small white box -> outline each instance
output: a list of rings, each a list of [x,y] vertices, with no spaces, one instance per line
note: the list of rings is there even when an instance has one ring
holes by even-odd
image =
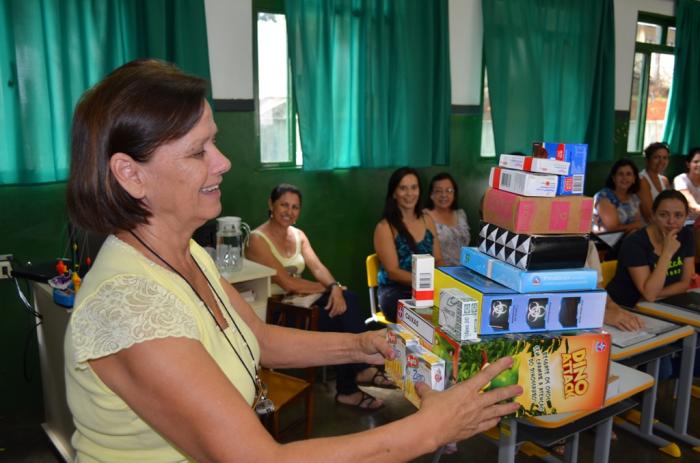
[[[433,256],[429,254],[412,254],[412,295],[416,306],[420,308],[429,307],[433,307],[434,291],[434,273],[435,261]]]
[[[532,173],[516,170],[505,169],[498,167],[492,167],[489,179],[489,185],[493,188],[513,193],[524,196],[543,197],[552,197],[556,196],[558,181],[559,176],[555,175]]]
[[[418,344],[418,337],[408,329],[400,325],[394,324],[387,325],[387,341],[392,348],[395,354],[394,359],[385,359],[385,370],[390,379],[393,381],[402,389],[404,388],[405,372],[405,368],[407,360],[407,347]]]
[[[420,408],[421,400],[414,388],[417,383],[422,382],[434,390],[439,391],[444,390],[445,382],[445,361],[420,345],[418,344],[407,347],[407,359],[404,392],[405,397],[418,408]]]
[[[524,171],[560,175],[569,175],[570,162],[553,159],[537,158],[530,156],[526,156],[507,154],[501,154],[499,160],[499,166],[502,167]]]
[[[477,331],[479,315],[479,308],[478,301],[456,288],[445,288],[440,290],[439,321],[439,326],[449,335],[459,341],[473,340],[478,338]]]
[[[397,306],[397,319],[401,325],[407,328],[413,333],[417,335],[421,344],[428,349],[432,348],[435,329],[432,322],[432,315],[427,314],[423,315],[417,312],[417,309],[413,303],[415,301],[408,299],[403,300],[399,300]]]

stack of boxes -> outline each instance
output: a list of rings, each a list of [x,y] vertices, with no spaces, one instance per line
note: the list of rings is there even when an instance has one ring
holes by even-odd
[[[431,311],[418,306],[415,300],[399,301],[398,317],[402,326],[389,328],[390,341],[396,330],[410,334],[401,346],[410,355],[419,348],[428,349],[444,361],[442,387],[470,378],[487,365],[506,355],[514,356],[513,366],[493,379],[486,389],[520,383],[525,393],[516,399],[522,405],[517,415],[540,415],[601,408],[605,398],[611,347],[609,335],[595,330],[602,327],[606,296],[605,291],[596,289],[597,271],[585,268],[591,222],[592,200],[581,195],[585,177],[586,145],[536,143],[533,157],[502,155],[498,167],[493,169],[483,205],[484,221],[480,226],[477,248],[463,248],[460,266],[437,268],[434,275],[435,305]],[[406,366],[403,372],[403,383],[408,385],[415,371]]]

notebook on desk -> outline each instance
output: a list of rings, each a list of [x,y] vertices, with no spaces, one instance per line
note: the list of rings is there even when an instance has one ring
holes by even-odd
[[[700,314],[700,293],[693,291],[691,291],[661,299],[656,301],[657,303],[669,305],[692,311]]]
[[[638,331],[624,331],[608,325],[604,325],[604,329],[610,334],[613,345],[623,348],[645,341],[654,337],[672,330],[678,326],[678,325],[655,318],[636,313],[634,314],[644,321],[646,329]]]

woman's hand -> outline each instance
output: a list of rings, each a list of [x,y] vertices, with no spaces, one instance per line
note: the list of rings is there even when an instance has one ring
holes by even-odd
[[[439,440],[438,446],[450,442],[460,441],[487,430],[495,426],[503,415],[511,414],[518,410],[519,404],[514,402],[503,404],[499,403],[522,393],[522,387],[518,385],[498,388],[482,393],[481,390],[497,375],[511,366],[513,362],[512,357],[505,357],[491,364],[467,381],[459,383],[443,392],[435,392],[423,383],[417,385],[416,389],[423,400],[419,412],[428,429],[435,430]]]
[[[347,309],[347,304],[344,297],[343,292],[343,288],[334,284],[329,295],[328,301],[324,309],[329,311],[329,317],[332,318],[339,315],[343,314]]]
[[[604,316],[604,323],[615,327],[624,331],[637,331],[645,329],[645,324],[643,320],[629,311],[622,308],[618,305],[613,303],[608,305],[606,308]]]
[[[671,258],[678,250],[681,244],[677,237],[678,232],[679,231],[675,230],[664,234],[662,253],[666,253],[667,257]]]
[[[356,351],[357,353],[357,359],[355,363],[364,363],[376,365],[382,365],[385,359],[393,359],[395,355],[393,350],[386,340],[386,329],[369,331],[358,334],[357,339],[358,346]]]

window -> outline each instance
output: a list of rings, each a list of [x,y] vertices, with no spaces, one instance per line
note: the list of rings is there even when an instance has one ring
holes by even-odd
[[[483,91],[482,108],[483,112],[482,119],[481,146],[480,158],[496,158],[495,146],[495,142],[491,109],[488,82],[488,78],[486,70],[484,68],[483,87]]]
[[[260,159],[261,164],[267,166],[300,166],[302,162],[301,145],[299,140],[298,119],[293,103],[291,82],[287,49],[286,21],[284,14],[279,13],[258,11],[256,23],[257,31],[257,106]]]
[[[666,112],[673,76],[675,35],[674,18],[640,12],[637,23],[635,53],[633,68],[627,152],[640,154],[644,147],[653,142],[662,141],[665,127]]]

